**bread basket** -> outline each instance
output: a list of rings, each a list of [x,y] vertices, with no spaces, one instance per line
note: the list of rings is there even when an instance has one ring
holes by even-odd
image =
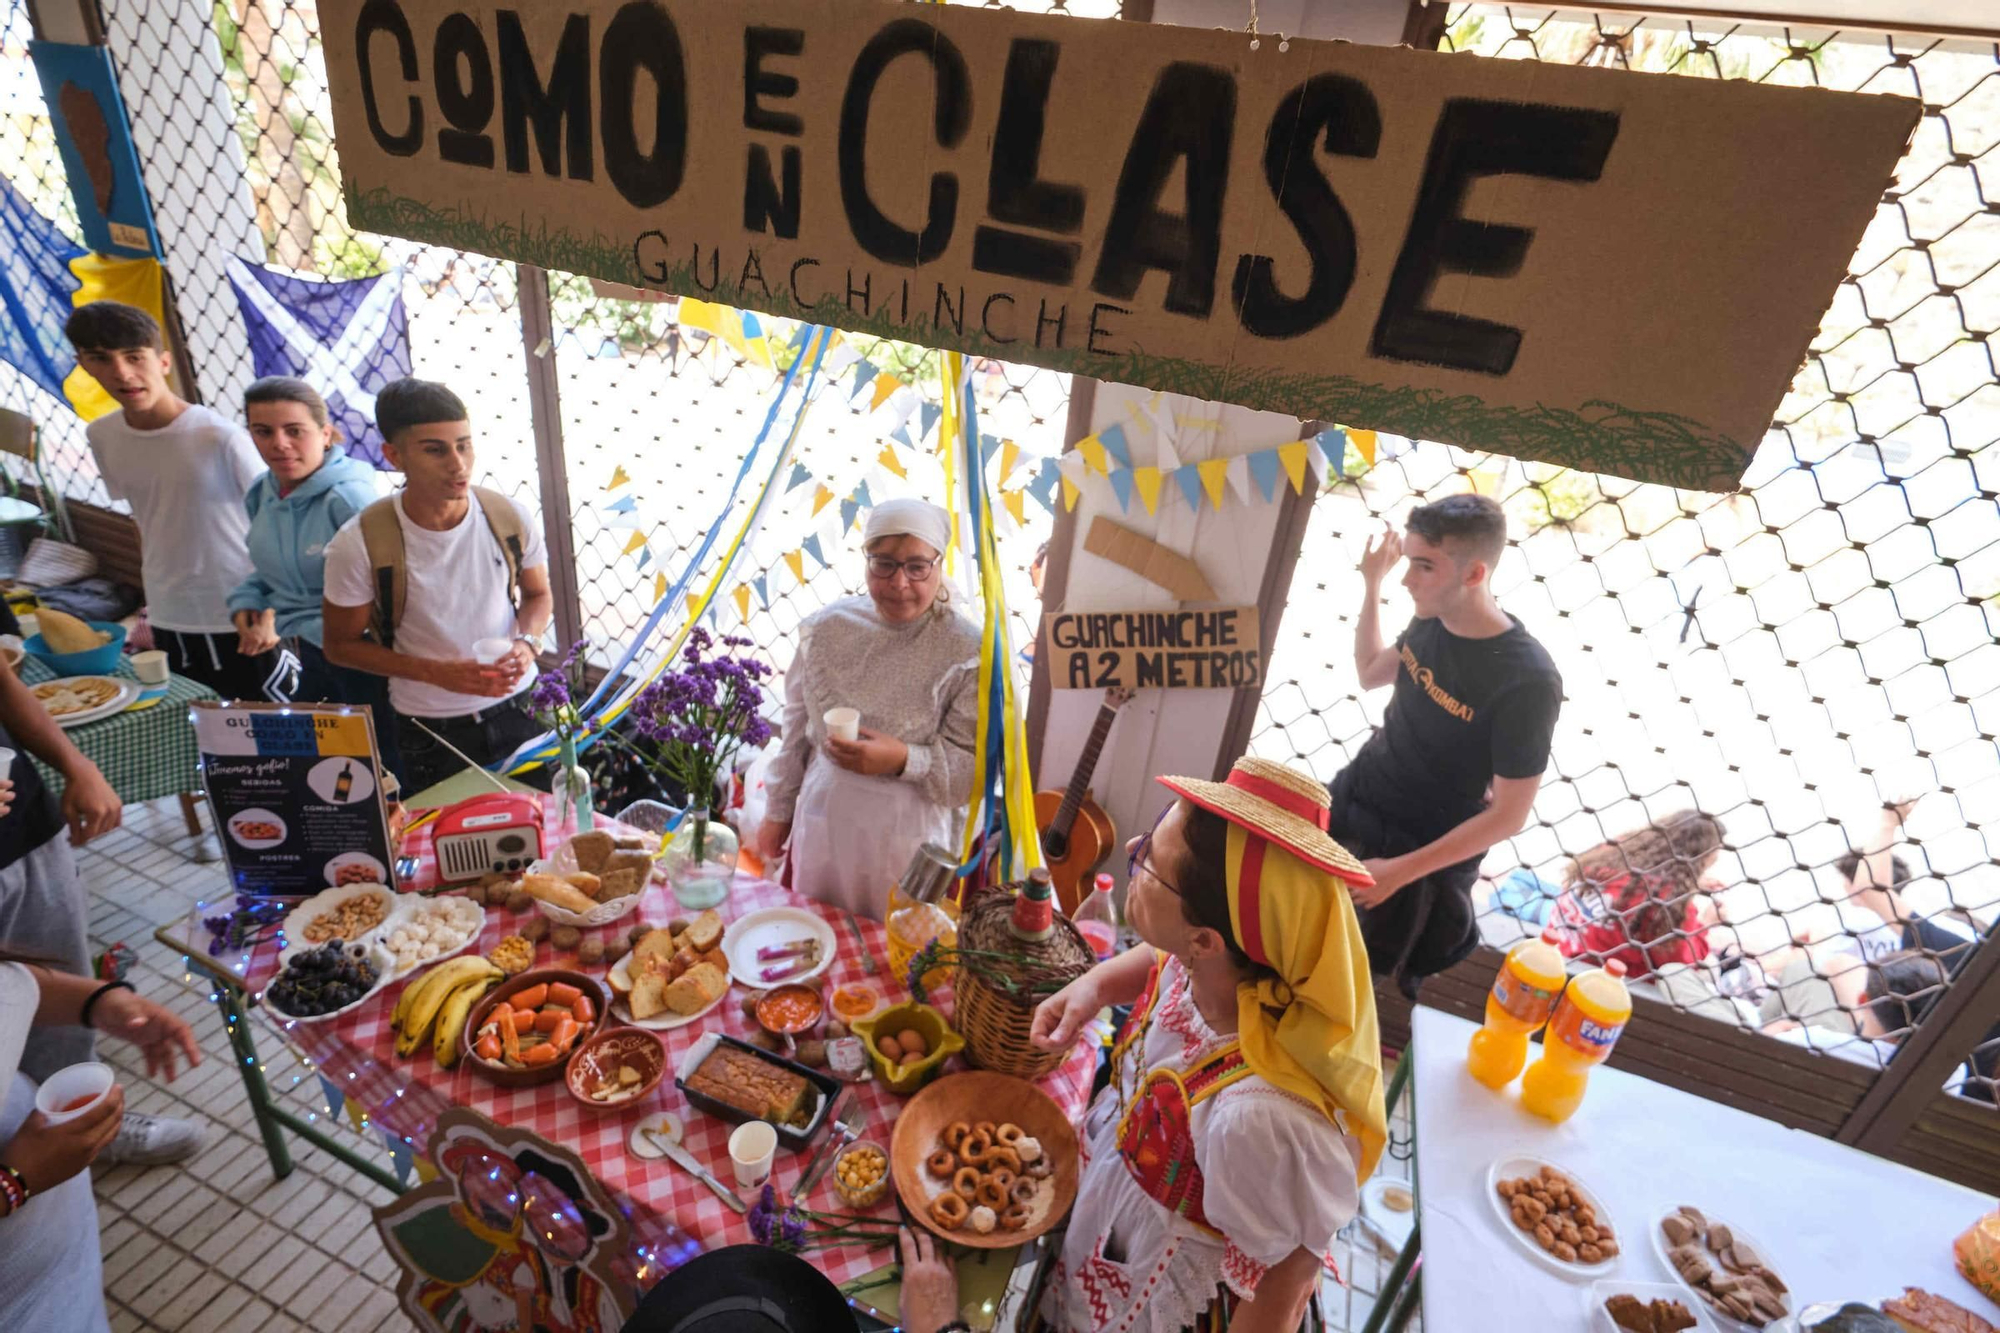
[[[558,924],[582,928],[605,926],[631,915],[637,910],[646,888],[643,884],[639,891],[596,905],[588,912],[576,912],[536,898],[535,905],[541,914]],[[528,873],[553,875],[559,878],[579,872],[581,868],[574,853],[571,840],[565,840],[553,853],[532,865]]]

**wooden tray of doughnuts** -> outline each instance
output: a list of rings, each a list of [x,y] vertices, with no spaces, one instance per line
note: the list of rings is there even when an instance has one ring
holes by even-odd
[[[1078,1145],[1075,1129],[1050,1097],[1025,1080],[983,1070],[942,1076],[911,1099],[896,1118],[891,1144],[892,1172],[900,1200],[908,1213],[931,1231],[954,1244],[974,1249],[999,1249],[1021,1244],[1053,1228],[1068,1214],[1079,1186]],[[1038,1141],[1050,1168],[1046,1176],[1036,1176],[1039,1185],[1020,1225],[979,1234],[966,1222],[948,1226],[933,1210],[933,1201],[954,1190],[952,1179],[937,1176],[926,1162],[944,1150],[947,1131],[961,1125],[968,1130],[989,1119],[999,1128],[1012,1125]]]

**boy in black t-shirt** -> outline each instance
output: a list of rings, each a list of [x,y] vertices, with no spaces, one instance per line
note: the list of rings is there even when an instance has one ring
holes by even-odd
[[[1413,995],[1417,979],[1445,969],[1469,954],[1478,939],[1469,892],[1485,851],[1525,826],[1544,772],[1562,696],[1561,678],[1547,651],[1493,599],[1490,575],[1506,545],[1505,513],[1489,497],[1462,493],[1412,511],[1404,538],[1388,530],[1366,547],[1361,564],[1365,592],[1356,635],[1355,663],[1363,689],[1395,685],[1384,723],[1332,783],[1331,835],[1364,861],[1377,883],[1353,893],[1374,971],[1394,976]],[[1414,601],[1415,617],[1393,644],[1384,645],[1379,622],[1380,588],[1385,575],[1405,556],[1409,562],[1402,582]]]

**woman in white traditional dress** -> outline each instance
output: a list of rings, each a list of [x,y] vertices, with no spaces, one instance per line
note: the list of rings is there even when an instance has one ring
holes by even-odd
[[[1039,1007],[1032,1034],[1047,1049],[1066,1047],[1104,1005],[1133,1002],[1132,1016],[1113,1051],[1113,1080],[1091,1105],[1082,1129],[1079,1193],[1040,1313],[1060,1333],[1182,1333],[1222,1307],[1232,1333],[1294,1333],[1326,1268],[1335,1233],[1352,1217],[1387,1136],[1371,974],[1346,884],[1369,882],[1359,863],[1325,833],[1329,800],[1321,783],[1280,763],[1239,759],[1225,783],[1161,777],[1182,798],[1131,848],[1127,908],[1130,925],[1145,943],[1100,965]]]
[[[927,840],[955,847],[973,779],[981,632],[949,607],[950,594],[939,564],[950,537],[946,511],[923,501],[898,498],[871,509],[862,537],[867,563],[867,595],[843,598],[806,619],[788,672],[781,748],[768,776],[768,807],[758,846],[768,864],[788,847],[784,882],[804,895],[880,920],[890,891],[918,847]],[[857,709],[861,726],[853,742],[830,735],[825,714],[836,707]]]

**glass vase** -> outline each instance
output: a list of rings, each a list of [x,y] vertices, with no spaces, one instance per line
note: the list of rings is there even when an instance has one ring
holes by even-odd
[[[579,764],[574,737],[565,737],[560,741],[561,751],[559,761],[552,776],[551,792],[556,804],[560,831],[566,835],[587,832],[594,830],[594,816],[591,775]]]
[[[707,808],[689,810],[671,839],[662,862],[666,876],[679,904],[697,911],[717,906],[728,897],[737,865],[739,842],[736,832],[725,822],[712,818]]]

